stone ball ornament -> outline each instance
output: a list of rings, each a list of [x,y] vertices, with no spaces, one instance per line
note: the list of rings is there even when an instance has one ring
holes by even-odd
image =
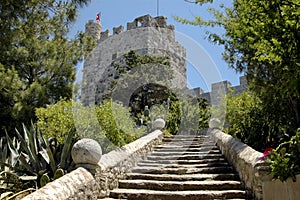
[[[98,165],[102,155],[102,152],[101,147],[98,142],[92,139],[85,138],[76,142],[72,148],[71,153],[71,155],[75,164],[79,165],[83,164],[92,165]]]
[[[164,120],[160,118],[156,119],[153,123],[153,126],[154,130],[161,130],[165,127],[165,123],[166,124]]]
[[[210,118],[209,124],[209,128],[214,129],[221,129],[222,123],[220,119],[216,118],[212,118],[211,120]]]

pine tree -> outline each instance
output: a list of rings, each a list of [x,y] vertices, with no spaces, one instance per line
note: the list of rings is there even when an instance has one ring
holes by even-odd
[[[28,124],[31,120],[35,121],[35,108],[44,107],[48,104],[57,102],[62,97],[70,98],[72,94],[72,86],[75,79],[75,75],[76,71],[75,66],[94,45],[91,38],[85,36],[82,32],[78,32],[74,39],[67,38],[69,31],[76,18],[79,8],[90,2],[90,0],[65,0],[61,1],[51,0],[35,0],[23,1],[4,0],[0,2],[0,76],[6,79],[1,78],[0,95],[1,100],[0,115],[0,134],[4,129],[11,130],[22,123]]]

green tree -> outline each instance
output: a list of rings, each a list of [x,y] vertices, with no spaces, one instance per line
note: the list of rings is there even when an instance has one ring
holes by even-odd
[[[116,147],[120,147],[128,143],[133,141],[143,135],[147,130],[135,128],[135,124],[130,115],[130,110],[121,105],[110,100],[106,100],[101,104],[94,106],[82,106],[81,103],[70,100],[62,99],[55,104],[50,105],[45,108],[40,108],[36,109],[37,120],[37,124],[46,139],[53,138],[57,139],[59,143],[63,143],[66,137],[71,130],[76,130],[75,137],[82,138],[92,138],[99,142],[102,148],[104,153]]]
[[[5,129],[5,126],[13,126],[14,122],[14,116],[11,114],[14,113],[14,102],[21,98],[20,97],[19,89],[22,88],[23,84],[19,78],[18,74],[14,68],[8,69],[6,69],[0,62],[0,130],[1,130]]]
[[[168,132],[174,135],[181,133],[191,133],[196,134],[205,129],[208,128],[208,121],[210,117],[210,110],[206,101],[200,98],[186,97],[188,98],[174,99],[171,100],[170,105],[168,112],[168,116],[166,122],[166,128]]]
[[[118,147],[120,147],[137,139],[147,132],[143,129],[137,129],[133,127],[135,127],[135,123],[131,117],[130,109],[125,107],[121,104],[114,102],[109,98],[102,103],[96,106],[96,111],[99,124],[104,134],[108,140]]]
[[[277,115],[280,113],[284,113],[283,109],[286,109],[283,107],[279,107],[275,99],[274,103],[267,106],[265,106],[262,100],[257,96],[253,93],[247,91],[235,96],[230,92],[226,97],[226,105],[227,111],[226,116],[226,120],[228,124],[225,131],[249,145],[259,151],[264,151],[265,147],[270,147],[274,148],[282,142],[288,140],[288,136],[292,134],[294,130],[294,128],[288,121],[288,116],[284,115]]]
[[[212,31],[208,33],[210,41],[224,46],[225,50],[223,56],[231,68],[235,69],[236,71],[245,73],[251,89],[261,100],[266,114],[276,108],[281,107],[281,113],[277,113],[277,117],[285,116],[286,122],[288,124],[296,130],[296,127],[300,125],[300,86],[300,53],[300,28],[299,24],[300,16],[300,4],[298,0],[271,0],[267,1],[253,0],[249,1],[243,0],[234,0],[232,7],[227,8],[222,5],[220,10],[209,8],[215,18],[212,20],[203,20],[200,16],[196,16],[194,20],[188,20],[177,17],[177,20],[186,23],[195,25],[212,27],[217,26],[224,28],[225,32],[223,35],[217,34]],[[201,4],[213,1],[204,1],[195,1]]]
[[[171,81],[173,78],[173,70],[170,65],[170,61],[168,58],[161,56],[157,56],[141,55],[132,50],[122,56],[119,60],[114,61],[113,66],[117,71],[119,75],[119,79],[114,79],[111,83],[111,93],[105,97],[109,98],[113,98],[113,99],[124,103],[124,105],[129,105],[133,114],[135,117],[142,112],[146,106],[150,107],[156,104],[161,104],[167,101],[168,97],[175,96],[169,88],[171,88]]]
[[[14,80],[14,85],[1,85],[0,97],[5,99],[1,103],[3,104],[1,118],[9,119],[9,122],[0,120],[1,133],[4,127],[10,131],[21,122],[29,124],[31,120],[35,120],[34,109],[50,103],[55,103],[62,97],[70,98],[72,94],[72,87],[75,77],[75,66],[83,57],[83,55],[92,49],[93,43],[92,39],[79,32],[74,39],[69,39],[67,35],[80,7],[91,1],[89,0],[62,0],[64,1],[48,0],[14,1],[5,0],[0,2],[0,56],[1,76],[5,76],[9,79]]]

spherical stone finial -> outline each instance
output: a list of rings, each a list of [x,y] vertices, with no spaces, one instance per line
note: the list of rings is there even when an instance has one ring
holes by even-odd
[[[211,118],[209,122],[209,128],[214,129],[221,129],[221,120],[217,118]]]
[[[99,160],[100,161],[102,154],[101,146],[98,143],[98,142],[92,139],[85,138],[76,142],[72,148],[71,153],[71,155],[75,164],[80,165],[98,165]]]
[[[165,126],[165,121],[163,119],[160,118],[156,119],[153,123],[153,128],[156,130],[162,130]]]

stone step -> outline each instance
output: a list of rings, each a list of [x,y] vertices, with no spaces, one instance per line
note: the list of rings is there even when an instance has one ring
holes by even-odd
[[[211,154],[201,153],[203,154],[193,155],[172,155],[166,156],[168,155],[162,156],[153,156],[151,155],[147,156],[147,159],[150,160],[189,160],[212,159],[223,158],[223,155],[221,154]]]
[[[116,200],[116,198],[101,198],[102,199],[97,199],[100,200]],[[122,198],[121,198],[117,198],[119,200],[127,200]]]
[[[201,200],[206,199],[204,200],[211,199],[229,199],[236,198],[245,199],[246,193],[245,191],[239,190],[235,190],[213,191],[209,191],[211,190],[203,191],[204,190],[192,191],[189,190],[185,191],[160,191],[141,189],[116,189],[112,191],[111,190],[110,196],[114,198],[120,199],[125,198],[133,200]]]
[[[174,143],[183,144],[191,144],[191,143],[195,144],[199,144],[206,143],[204,144],[210,143],[208,144],[213,144],[213,142],[208,140],[196,139],[164,139],[166,138],[162,139],[162,142],[166,144]]]
[[[214,143],[214,141],[209,139],[197,138],[164,138],[163,137],[162,142],[167,143],[172,142],[176,142],[180,143],[181,142],[191,142],[206,143]]]
[[[196,148],[216,148],[216,145],[214,144],[204,143],[206,144],[181,144],[183,145],[177,144],[164,144],[166,143],[159,145],[155,148],[166,148],[181,149]]]
[[[215,158],[205,159],[198,160],[200,159],[183,160],[177,160],[179,159],[171,160],[165,160],[167,159],[159,160],[151,160],[147,159],[142,161],[144,163],[151,163],[168,164],[202,164],[216,162],[224,162],[227,160],[223,157],[219,158]]]
[[[183,152],[181,151],[188,152],[199,152],[212,150],[216,150],[220,151],[219,150],[216,146],[209,146],[198,148],[178,148],[178,146],[174,147],[169,147],[165,146],[167,147],[156,147],[154,148],[154,152]]]
[[[173,174],[149,174],[133,173],[129,173],[126,175],[127,179],[138,179],[153,180],[157,180],[164,181],[162,180],[169,181],[193,181],[212,180],[239,180],[239,175],[236,173],[230,173],[220,174],[222,173],[216,174],[208,174],[210,173],[204,174],[185,174],[181,175]]]
[[[174,181],[168,181],[146,180],[140,180],[134,179],[136,180],[120,180],[119,183],[119,188],[136,189],[146,189],[164,191],[174,191],[195,190],[241,190],[244,188],[242,183],[239,181],[221,181],[217,180],[201,181],[186,181],[182,182]]]
[[[171,148],[180,149],[199,148],[203,147],[208,148],[212,148],[216,147],[216,145],[211,143],[186,143],[188,142],[182,143],[175,143],[171,142],[173,143],[164,143],[160,146],[163,146],[163,148],[169,148],[167,147]],[[160,147],[159,145],[158,147]]]
[[[218,167],[212,167],[194,168],[170,168],[152,167],[134,167],[132,170],[133,173],[137,173],[158,174],[188,174],[207,173],[231,173],[233,172],[233,168],[228,166],[222,166]]]
[[[187,135],[177,134],[179,135],[165,136],[163,137],[165,138],[212,138],[210,136],[206,135]]]
[[[198,164],[168,164],[154,163],[140,162],[136,165],[138,166],[145,167],[154,167],[171,168],[199,168],[208,167],[225,166],[231,166],[226,162],[214,162]]]
[[[155,151],[149,155],[154,156],[161,156],[178,155],[195,155],[212,154],[220,154],[220,151],[219,150],[215,150],[197,151],[199,152],[193,151],[194,152],[190,151],[186,151],[182,150],[183,151],[176,151],[178,152],[172,151]]]
[[[246,192],[243,184],[240,180],[238,174],[234,171],[233,167],[229,164],[216,145],[208,136],[188,136],[180,135],[180,136],[163,137],[163,143],[155,147],[153,152],[148,155],[146,159],[139,162],[136,167],[131,168],[131,173],[126,173],[126,180],[119,180],[119,188],[115,189],[110,192],[110,199],[106,200],[120,199],[143,200],[181,200],[222,199],[246,199],[247,192]]]

